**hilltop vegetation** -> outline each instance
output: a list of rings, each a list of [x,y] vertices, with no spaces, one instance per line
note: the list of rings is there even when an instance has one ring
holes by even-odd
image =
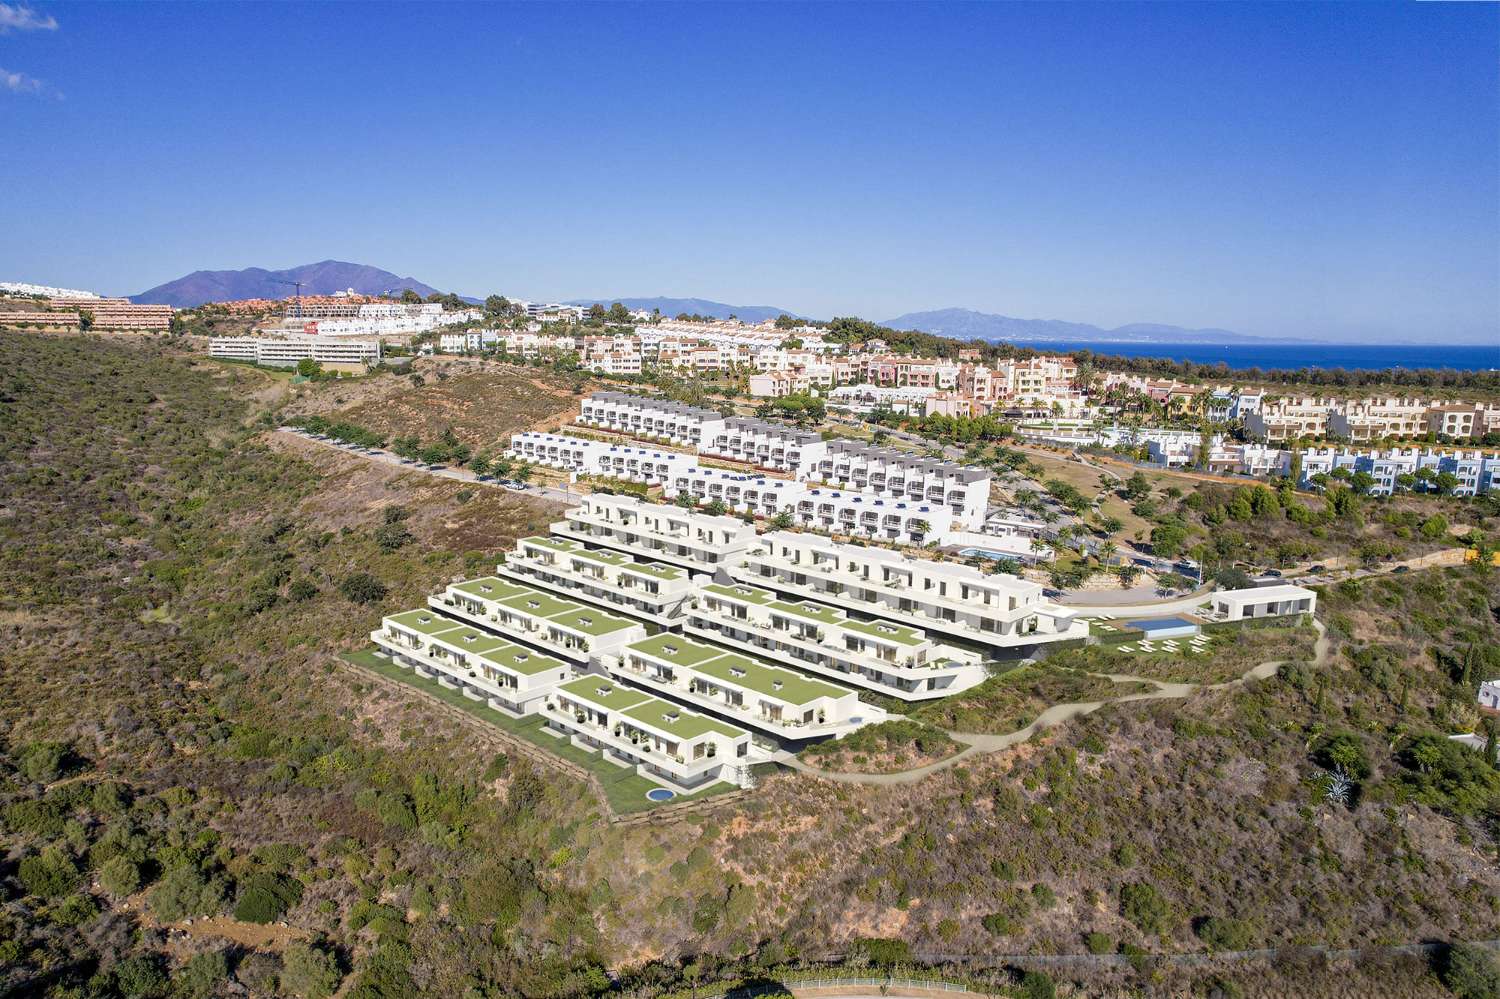
[[[463,488],[265,435],[285,414],[264,412],[266,382],[252,371],[191,363],[160,343],[0,334],[0,612],[8,696],[0,701],[0,989],[16,995],[222,995],[233,978],[250,993],[375,997],[651,994],[836,953],[875,963],[940,956],[1124,950],[1135,964],[1088,974],[1092,988],[1206,989],[1216,976],[1327,995],[1356,981],[1409,994],[1436,994],[1438,977],[1411,962],[1363,972],[1322,964],[1232,972],[1155,967],[1149,954],[1269,945],[1359,945],[1500,936],[1496,779],[1479,756],[1442,738],[1474,719],[1472,685],[1500,646],[1497,576],[1473,568],[1431,572],[1331,589],[1324,598],[1336,654],[1328,669],[1293,666],[1267,681],[1186,700],[1112,706],[1006,754],[975,754],[917,784],[872,788],[783,773],[713,812],[645,825],[612,825],[585,784],[493,750],[440,709],[342,670],[336,653],[361,647],[381,614],[415,604],[456,575],[478,573],[550,511],[506,495],[462,497]],[[1332,798],[1327,773],[1341,766],[1353,786]]]

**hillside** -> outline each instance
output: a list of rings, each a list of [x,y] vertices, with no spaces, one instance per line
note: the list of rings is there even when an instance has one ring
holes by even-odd
[[[1168,325],[1141,323],[1106,329],[1091,324],[1049,319],[1023,319],[959,308],[907,313],[881,323],[896,329],[910,329],[964,340],[1013,341],[1103,341],[1157,343],[1269,343],[1278,342],[1217,328],[1191,329]]]
[[[563,304],[590,305],[597,303],[608,305],[618,300],[629,309],[658,310],[663,316],[672,317],[681,314],[693,314],[725,319],[734,316],[747,323],[757,323],[774,319],[783,314],[795,316],[801,315],[793,310],[770,306],[734,305],[696,298],[645,297],[605,297],[595,298],[575,299]]]
[[[167,304],[179,308],[192,308],[208,302],[262,298],[279,299],[292,295],[296,289],[287,282],[303,282],[301,293],[305,295],[326,295],[352,288],[355,292],[374,295],[410,289],[425,297],[436,292],[435,288],[410,277],[401,277],[373,266],[330,260],[279,270],[268,270],[256,267],[239,270],[197,271],[130,297],[136,303]]]
[[[1268,680],[1176,700],[1117,705],[909,784],[845,783],[794,772],[770,773],[743,799],[646,824],[612,823],[584,781],[506,749],[436,702],[347,669],[337,653],[363,648],[381,615],[416,603],[457,576],[489,572],[516,536],[542,529],[556,511],[522,498],[267,435],[291,395],[308,411],[343,412],[368,385],[394,406],[433,394],[403,375],[294,385],[249,368],[209,364],[160,341],[0,334],[0,478],[7,498],[0,514],[0,625],[7,643],[7,698],[0,699],[1,992],[8,995],[166,995],[277,995],[328,996],[347,975],[350,999],[414,999],[418,996],[657,997],[731,976],[775,981],[818,956],[861,966],[968,956],[990,983],[1014,983],[1015,955],[1079,955],[1049,973],[1083,982],[1084,995],[1442,996],[1427,962],[1385,945],[1500,936],[1496,776],[1441,735],[1474,721],[1469,680],[1500,668],[1500,574],[1458,568],[1341,586],[1326,595],[1331,658],[1289,663]],[[1029,713],[1046,675],[991,686],[968,703]],[[523,370],[495,367],[448,379],[500,398]],[[1347,801],[1328,800],[1317,773],[1344,760],[1359,782]],[[1210,951],[1279,947],[1275,961],[1214,964]],[[1370,947],[1358,960],[1321,954],[1323,947]],[[497,419],[457,408],[453,420]]]

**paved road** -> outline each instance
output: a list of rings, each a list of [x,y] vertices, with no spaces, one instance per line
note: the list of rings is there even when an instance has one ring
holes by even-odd
[[[1152,686],[1149,690],[1100,701],[1062,703],[1049,706],[1029,725],[1017,731],[1001,734],[949,732],[949,736],[966,745],[962,751],[941,761],[908,771],[884,774],[835,773],[815,767],[788,753],[780,753],[774,758],[794,770],[836,782],[869,785],[902,785],[915,782],[935,772],[949,768],[976,754],[1001,751],[1026,741],[1042,730],[1095,711],[1106,705],[1148,700],[1185,698],[1200,690],[1220,690],[1273,676],[1286,660],[1262,662],[1236,679],[1214,684],[1175,683],[1123,674],[1091,674],[1119,683],[1142,683]],[[1314,666],[1326,665],[1330,646],[1324,625],[1314,617],[1313,626],[1318,634],[1314,649]]]
[[[409,470],[422,472],[472,484],[501,489],[523,495],[576,505],[581,495],[550,486],[513,483],[507,480],[479,477],[467,469],[425,464],[421,462],[402,458],[386,450],[357,446],[340,442],[293,427],[278,427],[276,432],[292,435],[340,451]]]

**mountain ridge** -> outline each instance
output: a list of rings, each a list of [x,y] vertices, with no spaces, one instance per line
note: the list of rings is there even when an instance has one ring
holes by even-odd
[[[948,308],[908,313],[880,323],[886,326],[961,339],[1043,341],[1082,341],[1179,344],[1194,343],[1233,343],[1266,344],[1307,342],[1254,336],[1218,328],[1192,329],[1164,324],[1134,323],[1108,329],[1091,324],[1051,319],[1024,319],[960,308]]]
[[[733,305],[699,298],[649,297],[616,297],[571,299],[562,304],[586,306],[598,303],[608,306],[617,301],[631,309],[659,309],[663,316],[670,318],[682,313],[703,315],[726,320],[732,315],[749,324],[775,319],[782,314],[805,318],[795,311],[767,305]]]
[[[288,297],[296,291],[289,282],[303,281],[303,295],[328,295],[351,288],[363,295],[410,289],[425,297],[438,290],[412,277],[400,277],[391,272],[369,265],[333,260],[325,260],[278,270],[251,267],[238,270],[198,270],[130,297],[131,301],[143,304],[166,304],[178,308],[193,308],[208,302],[261,298],[279,299]]]

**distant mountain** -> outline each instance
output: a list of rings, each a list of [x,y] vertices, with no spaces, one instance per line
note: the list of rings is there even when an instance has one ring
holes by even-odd
[[[286,282],[301,281],[303,295],[325,295],[348,289],[364,294],[397,293],[409,288],[424,297],[438,291],[425,283],[367,265],[328,260],[322,262],[273,271],[257,268],[229,271],[198,271],[130,297],[133,302],[147,304],[166,304],[181,308],[196,307],[207,302],[259,298],[279,299],[295,294],[296,288]]]
[[[1023,319],[956,308],[910,313],[885,321],[883,325],[961,339],[976,339],[988,341],[1089,341],[1146,343],[1226,343],[1243,342],[1265,344],[1279,341],[1214,328],[1192,329],[1160,324],[1130,324],[1108,330],[1091,324],[1045,319]]]
[[[618,301],[630,309],[659,310],[663,316],[672,317],[681,314],[694,314],[724,319],[734,316],[747,323],[755,323],[774,319],[783,314],[798,316],[796,312],[778,307],[764,306],[733,305],[695,298],[675,298],[659,297],[651,298],[605,297],[573,300],[562,304],[588,306],[597,302],[606,306]]]

